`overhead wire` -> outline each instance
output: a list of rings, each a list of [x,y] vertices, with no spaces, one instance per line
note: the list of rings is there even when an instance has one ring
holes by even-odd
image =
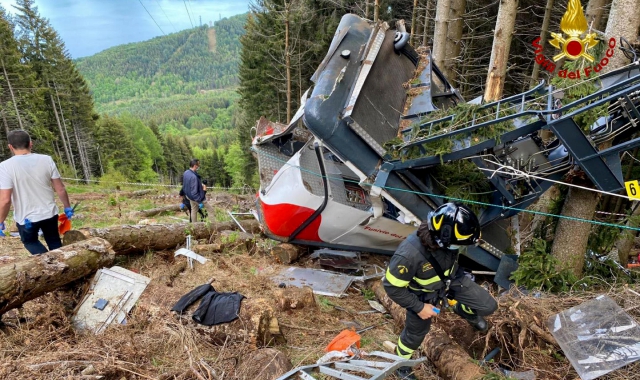
[[[190,23],[193,29],[193,26],[194,28],[193,22],[191,18],[189,10],[187,6],[186,0],[183,0],[183,2],[185,6],[185,8],[189,17]]]
[[[167,19],[174,30],[175,32],[179,32],[178,31],[171,21],[162,7],[158,0],[155,0],[158,6],[161,10]]]
[[[382,189],[396,191],[444,199],[451,201],[455,201],[488,207],[499,208],[505,210],[529,213],[531,214],[557,218],[603,226],[631,230],[640,232],[640,228],[624,225],[568,216],[543,212],[510,206],[502,205],[497,205],[485,202],[466,199],[437,194],[406,189],[387,186],[376,186]],[[336,181],[340,181],[346,183],[352,183],[362,187],[366,186],[373,187],[374,184],[351,180],[340,177],[333,177],[328,175],[324,176],[320,173],[314,171],[301,166],[292,164],[274,155],[264,152],[257,151],[257,155],[262,155],[288,166],[321,178]]]
[[[139,2],[152,19],[158,28],[159,28],[163,35],[167,35],[166,34],[162,29],[148,10],[144,5],[141,0],[138,0]]]

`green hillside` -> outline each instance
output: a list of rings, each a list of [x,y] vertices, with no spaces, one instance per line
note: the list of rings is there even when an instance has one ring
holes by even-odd
[[[90,86],[98,111],[105,109],[114,110],[113,105],[107,106],[111,102],[119,103],[128,99],[154,99],[171,97],[173,95],[198,94],[217,89],[231,88],[237,85],[237,72],[241,47],[239,39],[243,33],[246,14],[221,20],[215,23],[214,27],[203,26],[155,38],[144,42],[127,44],[111,48],[89,57],[78,59],[75,64]]]

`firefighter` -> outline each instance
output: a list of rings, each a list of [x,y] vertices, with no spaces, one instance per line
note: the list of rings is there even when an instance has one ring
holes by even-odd
[[[396,354],[409,360],[414,351],[419,347],[430,328],[432,317],[437,315],[444,302],[451,300],[453,311],[464,319],[478,331],[484,332],[488,330],[487,321],[482,317],[492,314],[497,308],[497,303],[488,292],[465,275],[458,265],[459,250],[460,246],[477,244],[480,237],[480,227],[477,217],[468,207],[455,203],[446,203],[429,213],[427,220],[420,225],[417,231],[408,236],[400,245],[392,257],[383,280],[384,289],[392,300],[407,310],[405,324],[397,343]],[[396,371],[401,379],[416,379],[410,367],[401,367]]]

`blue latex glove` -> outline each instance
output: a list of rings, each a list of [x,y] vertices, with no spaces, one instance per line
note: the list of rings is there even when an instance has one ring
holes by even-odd
[[[185,206],[184,202],[183,204],[182,202],[180,205],[180,210],[184,210]]]
[[[199,206],[200,209],[203,209],[204,208],[203,203],[200,203]]]
[[[1,222],[0,225],[0,237],[5,237],[6,235],[6,227],[4,222]]]
[[[25,219],[25,223],[24,224],[26,230],[31,229],[32,225],[31,221],[29,219]]]
[[[435,308],[434,306],[433,311],[437,314],[439,314],[440,313],[440,309],[439,308]]]
[[[74,209],[71,207],[66,207],[65,209],[64,207],[64,212],[68,219],[71,219],[74,215]]]

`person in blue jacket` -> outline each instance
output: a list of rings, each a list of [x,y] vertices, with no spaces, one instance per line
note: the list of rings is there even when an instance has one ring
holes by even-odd
[[[191,212],[191,222],[197,222],[198,211],[204,208],[204,204],[206,197],[206,192],[202,182],[201,178],[197,172],[201,162],[195,158],[190,161],[190,168],[183,173],[183,191],[185,195],[190,202]]]

